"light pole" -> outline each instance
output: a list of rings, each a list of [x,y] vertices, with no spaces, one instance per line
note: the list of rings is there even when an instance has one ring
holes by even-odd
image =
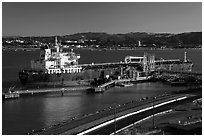
[[[116,134],[116,106],[115,104],[114,111],[114,134]]]
[[[152,123],[153,129],[155,128],[154,115],[154,99],[156,99],[156,97],[153,97],[152,100],[153,110],[153,114],[152,118],[153,116],[152,121],[153,119]]]

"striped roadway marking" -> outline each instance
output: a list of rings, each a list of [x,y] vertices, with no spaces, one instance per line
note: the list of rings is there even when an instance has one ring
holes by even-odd
[[[114,135],[114,134],[124,130],[132,126],[134,126],[134,125],[146,120],[152,118],[153,116],[151,116],[153,115],[149,116],[138,121],[123,128],[118,130],[114,133],[110,134],[113,135]],[[154,114],[154,115],[155,116],[167,113],[172,112],[172,109],[165,111]]]
[[[120,120],[133,115],[143,112],[149,110],[153,108],[153,106],[146,108],[135,112],[131,113],[125,115],[112,120],[106,122],[96,126],[90,129],[89,129],[77,134],[78,135],[83,135],[88,133],[97,129],[105,126],[118,120]],[[160,104],[155,105],[154,108],[159,107],[163,105],[167,104],[180,100],[186,99],[187,97],[185,96],[183,97],[179,97],[181,98],[171,100]]]

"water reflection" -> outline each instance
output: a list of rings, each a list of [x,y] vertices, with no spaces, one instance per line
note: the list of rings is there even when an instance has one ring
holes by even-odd
[[[132,100],[138,100],[144,97],[149,97],[161,94],[164,94],[164,92],[170,92],[176,90],[184,89],[184,87],[171,87],[168,85],[164,85],[160,83],[137,83],[133,87],[123,88],[115,87],[110,89],[106,91],[102,94],[86,94],[85,91],[73,91],[65,93],[63,97],[61,94],[50,94],[41,96],[23,97],[16,100],[7,100],[3,102],[3,109],[2,107],[3,115],[3,134],[22,134],[30,131],[33,129],[37,129],[50,126],[61,122],[76,116],[81,116],[85,114],[91,113],[95,113],[96,111],[104,109],[109,107],[115,104],[122,104],[128,102]]]

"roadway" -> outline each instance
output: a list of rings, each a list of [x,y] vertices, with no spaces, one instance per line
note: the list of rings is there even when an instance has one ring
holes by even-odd
[[[48,128],[42,129],[38,131],[34,131],[34,132],[30,134],[42,134],[46,135],[55,134],[77,134],[94,127],[108,121],[113,120],[114,116],[118,116],[117,117],[129,114],[130,113],[152,106],[152,99],[144,99],[141,101],[134,101],[124,104],[119,105],[116,109],[110,108],[105,109],[97,112],[98,113],[86,115],[82,117],[72,119],[65,122]],[[116,123],[116,130],[117,130],[142,118],[152,114],[152,110],[148,110],[145,112],[140,113],[142,114],[133,115],[124,119],[118,120]],[[102,135],[109,134],[113,133],[115,129],[114,122],[103,127],[88,133],[86,134],[98,134]],[[156,105],[171,99],[175,99],[179,97],[184,97],[184,93],[183,95],[165,95],[157,97],[154,102],[155,104]],[[178,103],[184,103],[185,101],[180,101],[175,103],[171,103],[171,105],[165,105],[154,109],[155,113],[161,111],[165,110],[170,107],[173,107],[174,105],[178,105]],[[186,100],[187,101],[193,100],[193,99],[198,97],[190,97],[190,98]]]
[[[95,130],[87,133],[89,135],[109,135],[115,132],[116,131],[121,129],[127,126],[132,124],[133,123],[145,118],[151,115],[153,115],[153,113],[157,113],[168,110],[178,105],[179,104],[185,103],[191,101],[192,101],[198,98],[194,96],[184,100],[182,100],[168,104],[163,105],[159,107],[142,112],[128,117],[120,120],[118,120],[112,123]]]

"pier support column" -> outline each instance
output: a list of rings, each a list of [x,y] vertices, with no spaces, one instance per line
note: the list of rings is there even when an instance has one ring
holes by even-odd
[[[189,70],[189,71],[193,71],[192,70],[193,65],[191,63]]]
[[[61,93],[62,97],[64,94],[64,90],[62,90]]]
[[[140,76],[140,72],[135,72],[137,73],[136,80],[138,80]]]
[[[123,67],[121,65],[120,76],[123,77]]]

